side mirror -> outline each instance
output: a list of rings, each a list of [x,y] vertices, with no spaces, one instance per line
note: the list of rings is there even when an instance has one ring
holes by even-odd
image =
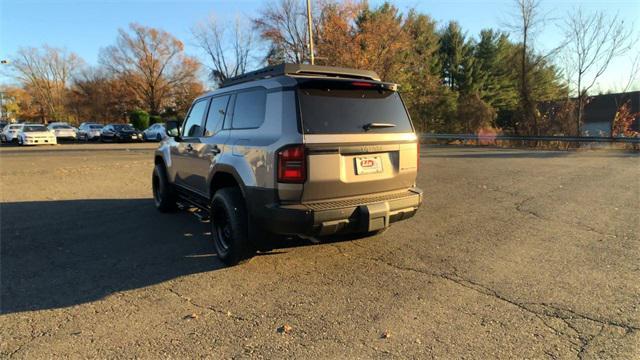
[[[166,122],[166,132],[167,136],[174,138],[179,138],[180,136],[180,123],[177,121],[172,120]]]

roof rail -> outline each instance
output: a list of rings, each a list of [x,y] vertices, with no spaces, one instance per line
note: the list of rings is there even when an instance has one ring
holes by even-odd
[[[222,83],[221,87],[226,87],[250,81],[285,75],[318,75],[327,77],[348,78],[352,78],[378,81],[382,80],[374,71],[362,70],[339,67],[321,66],[305,64],[288,64],[284,63],[277,65],[271,66],[247,73],[228,79]]]

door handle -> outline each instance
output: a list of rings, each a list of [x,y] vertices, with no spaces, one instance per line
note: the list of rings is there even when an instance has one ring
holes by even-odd
[[[187,152],[189,152],[193,151],[193,146],[190,144],[189,143],[186,147]]]

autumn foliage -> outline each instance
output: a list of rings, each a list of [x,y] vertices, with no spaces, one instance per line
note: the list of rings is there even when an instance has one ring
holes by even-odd
[[[414,10],[402,11],[387,1],[376,7],[363,0],[312,0],[314,53],[316,64],[374,70],[386,81],[396,83],[418,131],[442,133],[502,133],[519,135],[576,134],[578,107],[570,100],[567,83],[549,57],[538,53],[508,32],[498,29],[483,29],[477,36],[469,35],[455,20],[440,25],[428,15]],[[3,106],[20,119],[41,121],[64,120],[77,123],[81,121],[126,122],[131,112],[139,108],[156,117],[182,119],[192,100],[207,87],[216,87],[230,77],[267,65],[285,62],[310,63],[310,51],[305,2],[296,0],[275,0],[266,3],[251,20],[222,23],[213,14],[193,27],[191,39],[179,39],[164,30],[137,24],[119,30],[114,42],[100,50],[98,66],[89,67],[73,52],[49,47],[21,49],[11,60],[12,75],[19,85],[3,89],[8,96]],[[623,105],[616,114],[614,135],[630,134],[632,113]],[[200,49],[200,60],[185,53],[184,41],[190,41]]]
[[[636,137],[640,136],[640,132],[633,128],[633,124],[636,119],[640,118],[640,112],[632,112],[629,99],[621,105],[620,105],[615,115],[613,123],[613,127],[612,136],[617,137]]]

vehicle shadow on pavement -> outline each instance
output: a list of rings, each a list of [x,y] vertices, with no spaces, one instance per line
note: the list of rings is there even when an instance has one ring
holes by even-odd
[[[0,204],[0,235],[1,239],[0,284],[0,313],[9,313],[67,307],[101,299],[115,292],[148,286],[186,275],[219,269],[224,265],[216,258],[215,251],[206,234],[208,227],[187,213],[163,214],[156,211],[151,199],[99,199],[93,200],[49,201],[4,203]]]

